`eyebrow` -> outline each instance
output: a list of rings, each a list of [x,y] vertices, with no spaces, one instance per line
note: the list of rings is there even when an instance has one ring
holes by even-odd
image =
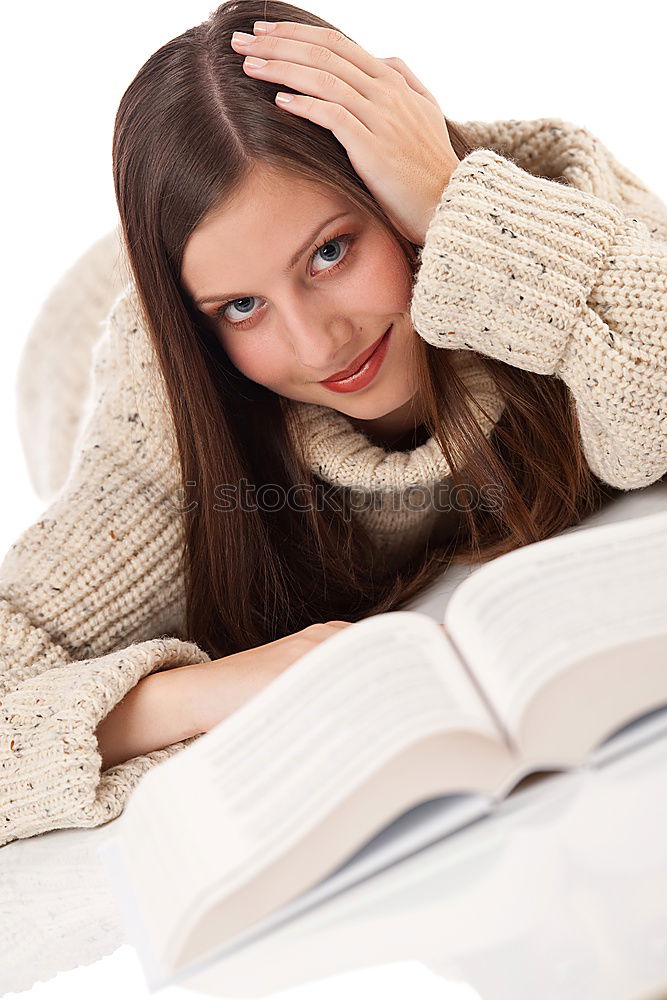
[[[309,237],[297,250],[290,259],[285,273],[293,269],[306,251],[312,244],[318,235],[323,229],[339,219],[351,214],[348,210],[337,214],[322,222],[313,232]],[[200,306],[208,303],[226,300],[230,300],[243,297],[244,293],[239,292],[220,295],[213,295],[202,298],[196,300],[196,305]]]

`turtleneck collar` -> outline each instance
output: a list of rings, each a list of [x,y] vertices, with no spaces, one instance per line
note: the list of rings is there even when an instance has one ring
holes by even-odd
[[[410,451],[391,451],[376,445],[341,412],[323,405],[292,400],[292,406],[299,423],[305,460],[314,473],[332,484],[359,489],[400,491],[411,486],[428,486],[451,477],[451,470],[435,438],[431,436],[425,443]],[[477,402],[493,417],[491,422],[477,409],[476,414],[480,426],[488,438],[503,409],[503,401],[477,355],[468,351],[450,351],[459,374]]]

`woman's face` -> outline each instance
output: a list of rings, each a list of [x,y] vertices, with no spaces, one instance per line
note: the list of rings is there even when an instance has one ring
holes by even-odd
[[[190,237],[184,251],[181,280],[200,311],[213,319],[221,342],[230,360],[243,374],[284,397],[329,406],[351,417],[357,426],[380,438],[400,436],[419,425],[415,373],[410,369],[408,345],[415,334],[409,315],[411,277],[399,245],[376,223],[365,218],[346,199],[294,176],[264,168],[256,169],[236,197],[200,224]],[[388,338],[381,343],[378,358],[384,349],[384,360],[371,381],[346,393],[334,391],[320,382],[348,368],[392,327]]]

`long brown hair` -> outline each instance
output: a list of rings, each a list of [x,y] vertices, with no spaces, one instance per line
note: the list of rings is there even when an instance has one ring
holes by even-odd
[[[583,456],[575,407],[563,382],[482,358],[505,402],[504,411],[488,440],[471,412],[469,393],[447,352],[414,337],[421,391],[427,410],[426,430],[434,435],[451,469],[454,484],[468,484],[479,495],[485,484],[496,484],[502,498],[500,505],[465,507],[459,535],[427,544],[395,568],[352,514],[346,489],[328,490],[330,504],[272,510],[231,508],[220,515],[216,483],[273,484],[286,496],[293,484],[304,484],[314,496],[323,483],[302,457],[297,425],[284,398],[245,377],[228,359],[210,319],[196,308],[179,280],[184,247],[197,224],[234,194],[257,163],[287,171],[342,194],[370,218],[382,224],[400,246],[414,278],[419,250],[398,233],[352,167],[345,149],[329,130],[280,109],[273,102],[279,86],[247,76],[229,42],[235,30],[251,32],[255,19],[288,20],[333,28],[318,16],[278,0],[226,1],[204,21],[163,45],[143,65],[123,95],[116,118],[113,146],[113,171],[123,239],[143,321],[154,348],[173,417],[183,483],[196,483],[198,503],[183,513],[183,570],[186,593],[185,634],[217,657],[263,644],[317,622],[338,619],[352,621],[406,605],[454,561],[481,562],[563,530],[600,506],[612,492],[589,469]],[[459,160],[473,149],[460,125],[445,119]]]

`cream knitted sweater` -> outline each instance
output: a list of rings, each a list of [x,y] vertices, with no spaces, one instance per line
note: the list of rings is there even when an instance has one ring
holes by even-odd
[[[0,564],[0,844],[56,828],[97,826],[117,816],[144,772],[193,741],[187,740],[101,771],[95,727],[140,679],[154,671],[210,659],[207,652],[181,639],[185,590],[177,567],[183,541],[173,499],[181,488],[173,429],[148,336],[137,321],[135,299],[115,230],[92,246],[67,273],[44,304],[30,332],[18,374],[18,419],[33,484],[47,504],[41,518],[20,535]],[[479,147],[458,165],[431,219],[410,304],[415,330],[430,343],[449,350],[476,397],[494,420],[478,419],[488,435],[503,406],[480,369],[479,353],[530,371],[563,379],[575,399],[586,457],[592,470],[606,482],[629,490],[650,484],[667,472],[667,207],[586,129],[559,119],[462,123]],[[296,410],[307,431],[307,461],[325,480],[399,500],[362,513],[375,536],[400,559],[421,543],[434,529],[437,512],[427,504],[409,505],[410,489],[430,490],[450,472],[434,439],[409,452],[386,451],[374,445],[339,412],[320,405],[299,403]]]

